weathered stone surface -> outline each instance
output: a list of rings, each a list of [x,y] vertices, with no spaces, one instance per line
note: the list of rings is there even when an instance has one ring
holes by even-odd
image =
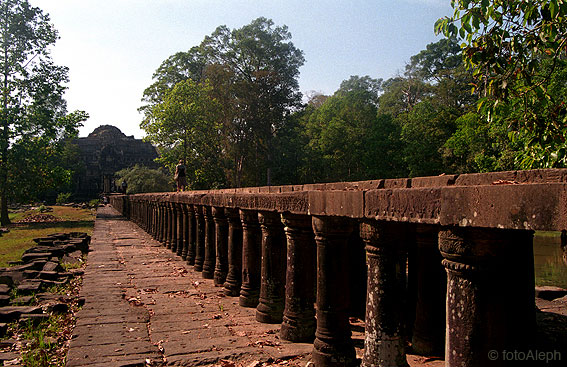
[[[43,271],[47,271],[49,272],[53,271],[57,271],[61,269],[61,268],[58,262],[50,261],[43,266],[42,272]]]
[[[561,230],[567,222],[567,192],[565,184],[544,184],[516,185],[501,185],[466,187],[447,187],[442,190],[439,223],[443,225],[458,225],[464,227],[483,227],[515,229],[552,230]]]
[[[51,258],[52,257],[52,253],[48,252],[43,252],[39,253],[28,253],[23,255],[21,260],[25,263],[27,263],[38,260],[47,260]]]
[[[10,287],[6,284],[0,284],[0,295],[9,294],[10,290]]]
[[[37,314],[42,314],[43,312],[41,307],[33,306],[7,306],[0,308],[0,322],[10,322],[16,320],[22,316],[20,315]]]

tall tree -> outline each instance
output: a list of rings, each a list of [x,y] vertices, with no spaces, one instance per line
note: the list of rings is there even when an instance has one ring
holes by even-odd
[[[159,160],[173,172],[179,159],[184,159],[187,165],[188,181],[192,189],[206,188],[223,185],[221,161],[221,145],[220,126],[218,122],[219,112],[219,105],[211,96],[211,87],[206,83],[197,83],[190,79],[178,83],[171,89],[165,92],[162,102],[154,105],[146,113],[146,117],[140,126],[147,132],[147,139],[155,143],[160,151]]]
[[[15,152],[11,151],[13,147],[39,137],[45,141],[76,133],[77,121],[65,119],[66,107],[62,96],[65,89],[63,85],[67,80],[67,68],[54,65],[50,57],[49,48],[58,38],[57,32],[49,21],[49,16],[36,7],[32,7],[27,0],[5,0],[0,3],[0,76],[1,90],[0,121],[0,223],[5,224],[9,223],[7,207],[9,188],[9,172]]]
[[[298,84],[299,69],[304,63],[303,52],[295,47],[291,41],[291,34],[286,26],[275,26],[272,20],[261,17],[238,29],[231,30],[225,26],[218,27],[211,36],[206,37],[201,46],[210,64],[222,65],[232,72],[232,84],[238,86],[231,90],[237,109],[233,110],[234,114],[226,127],[228,138],[237,137],[238,140],[227,140],[226,149],[235,165],[233,185],[238,186],[245,184],[257,185],[263,183],[269,184],[274,158],[274,138],[283,127],[292,111],[299,107],[301,99]]]

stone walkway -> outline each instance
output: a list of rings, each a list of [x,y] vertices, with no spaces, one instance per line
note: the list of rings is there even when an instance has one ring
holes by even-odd
[[[77,316],[77,323],[70,346],[66,366],[140,366],[165,364],[170,365],[188,366],[217,364],[227,366],[233,365],[223,360],[231,360],[245,366],[255,361],[273,361],[284,360],[286,365],[305,365],[309,360],[313,344],[291,343],[280,340],[277,334],[280,325],[261,324],[255,321],[255,309],[238,307],[238,298],[225,297],[220,288],[214,288],[212,280],[205,280],[179,257],[163,247],[137,226],[121,217],[115,210],[107,206],[99,208],[86,267],[81,295],[85,300],[84,306]]]

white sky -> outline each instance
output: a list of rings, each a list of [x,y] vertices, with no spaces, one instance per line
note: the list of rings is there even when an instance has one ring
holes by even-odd
[[[91,117],[80,130],[80,136],[86,136],[98,126],[104,124],[115,125],[126,134],[139,138],[145,135],[139,127],[142,117],[136,109],[141,105],[142,91],[152,83],[151,77],[163,60],[178,51],[185,51],[199,44],[220,25],[226,25],[232,29],[241,27],[261,16],[272,19],[276,25],[287,25],[296,47],[304,51],[306,62],[300,70],[300,89],[303,93],[313,90],[332,95],[343,80],[355,75],[386,79],[403,70],[410,57],[438,39],[433,32],[434,23],[440,17],[452,14],[449,0],[240,0],[28,0],[49,14],[61,38],[51,52],[56,63],[70,68],[70,81],[66,95],[69,112],[76,109],[85,110]]]

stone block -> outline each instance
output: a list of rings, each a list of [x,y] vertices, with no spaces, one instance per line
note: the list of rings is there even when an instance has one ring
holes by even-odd
[[[28,305],[35,300],[35,297],[33,296],[22,296],[12,300],[10,303],[12,305]]]
[[[61,269],[59,263],[53,261],[49,261],[43,266],[42,271],[52,272],[53,271],[57,271]]]
[[[59,272],[55,271],[42,271],[40,272],[39,273],[39,278],[43,280],[56,280],[60,279],[60,275]]]
[[[417,189],[391,189],[373,190],[366,192],[364,197],[365,205],[365,211],[364,215],[368,218],[379,220],[432,224],[438,223],[439,219],[441,204],[441,188],[419,188]]]
[[[39,314],[43,313],[42,308],[38,306],[7,306],[3,307],[0,307],[0,323],[8,323],[19,319],[22,314]]]
[[[9,294],[11,289],[7,284],[0,284],[0,295],[5,294]]]
[[[442,189],[440,220],[440,225],[453,225],[475,227],[539,230],[559,230],[564,228],[567,221],[567,190],[564,184],[550,183],[546,184],[509,184],[474,186],[462,186],[446,187]]]
[[[19,293],[24,294],[36,293],[40,291],[42,285],[42,281],[36,282],[31,282],[31,280],[25,280],[27,281],[23,282],[19,285],[18,284],[17,290]]]
[[[309,199],[309,209],[308,213],[311,215],[326,216],[341,216],[359,218],[363,216],[364,212],[364,193],[361,191],[310,191],[308,195]]]
[[[23,255],[21,260],[25,263],[29,263],[38,260],[48,260],[52,257],[52,253],[43,252],[41,253],[28,253]]]

